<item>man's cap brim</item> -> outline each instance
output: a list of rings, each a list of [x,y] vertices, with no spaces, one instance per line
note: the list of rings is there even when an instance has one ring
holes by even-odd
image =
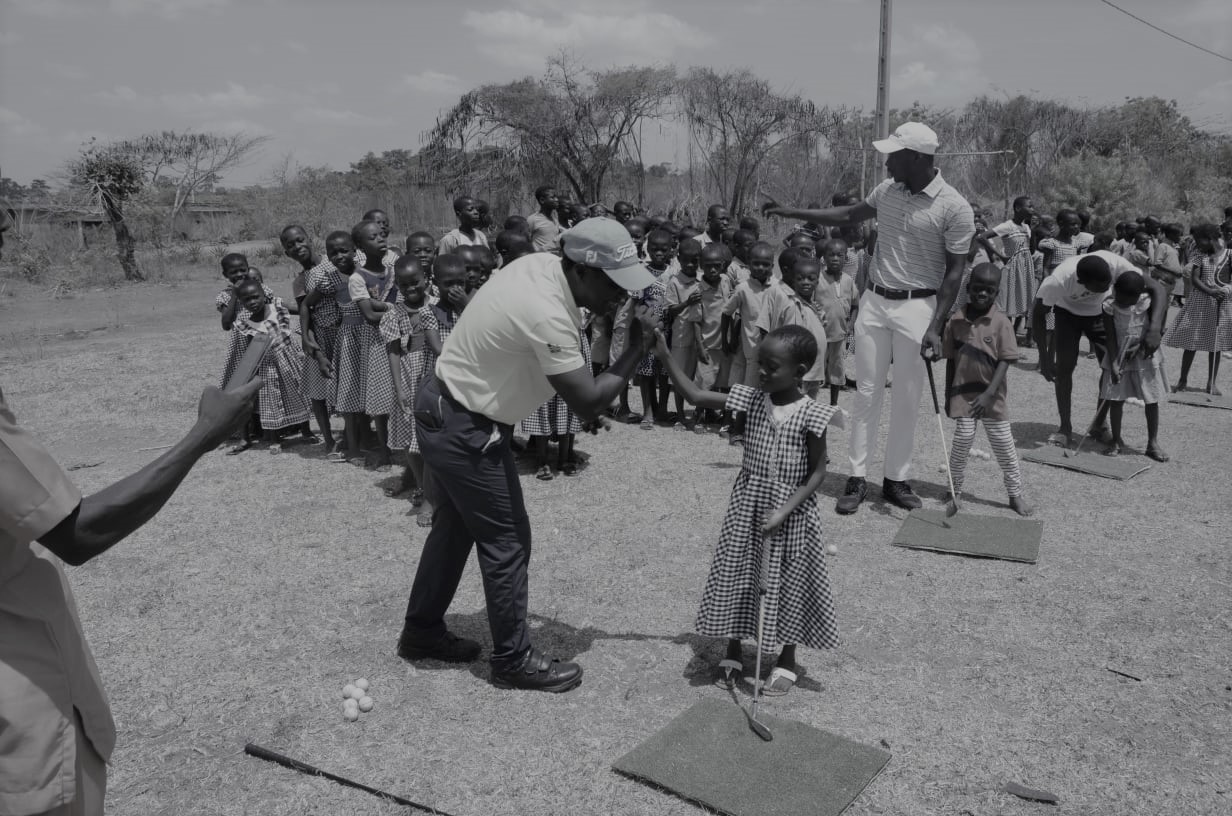
[[[627,291],[640,291],[652,285],[657,279],[645,266],[639,263],[619,268],[603,270],[614,283]]]
[[[896,139],[892,137],[873,141],[873,145],[876,150],[884,154],[892,153],[907,148]]]

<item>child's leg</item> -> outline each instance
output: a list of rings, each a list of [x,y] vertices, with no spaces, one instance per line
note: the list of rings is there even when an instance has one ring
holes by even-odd
[[[1019,460],[1009,420],[990,420],[984,419],[983,423],[988,441],[1001,469],[1011,508],[1021,515],[1028,516],[1035,510],[1026,500],[1024,495]]]
[[[841,385],[831,384],[830,389],[830,406],[837,406],[839,393]]]
[[[311,406],[312,412],[316,421],[327,452],[333,450],[334,442],[327,403],[323,400],[311,400]]]
[[[531,435],[528,440],[528,447],[533,451],[537,478],[545,481],[553,479],[553,474],[548,462],[548,445],[549,439],[547,435]]]
[[[1186,350],[1183,351],[1179,378],[1174,390],[1179,392],[1187,388],[1187,381],[1190,370],[1196,355],[1196,351]]]
[[[954,499],[961,495],[966,466],[974,438],[976,427],[976,419],[969,417],[960,417],[955,420],[956,424],[950,452],[949,468],[955,493]]]
[[[391,454],[388,445],[388,415],[374,415],[372,418],[375,428],[377,443],[377,447],[375,465],[379,467],[390,465],[392,462]]]
[[[1210,352],[1208,360],[1208,374],[1207,393],[1213,395],[1222,395],[1216,385],[1221,357],[1220,352]]]
[[[737,662],[741,662],[743,656],[741,640],[733,638],[729,640],[725,655],[726,658]]]
[[[572,459],[574,438],[574,434],[563,434],[558,441],[558,469],[566,475],[573,475],[576,471],[576,466]]]
[[[1105,404],[1109,409],[1112,439],[1105,451],[1107,455],[1115,455],[1119,454],[1124,443],[1121,436],[1124,401],[1105,400]]]
[[[362,456],[362,450],[361,439],[366,417],[361,413],[349,412],[344,414],[344,433],[347,449],[346,454],[348,461]]]
[[[797,668],[796,657],[796,644],[784,644],[776,662],[776,666],[790,671],[795,672]]]
[[[1145,412],[1148,435],[1148,442],[1145,452],[1148,457],[1159,462],[1167,462],[1170,458],[1159,444],[1158,438],[1160,415],[1160,407],[1158,403],[1150,403],[1145,406]]]
[[[665,374],[659,374],[657,377],[657,412],[660,417],[665,417],[668,411],[669,399],[671,394],[670,381],[669,377]]]
[[[639,387],[642,405],[642,426],[648,429],[653,428],[655,399],[655,384],[653,375],[645,375],[639,377]]]

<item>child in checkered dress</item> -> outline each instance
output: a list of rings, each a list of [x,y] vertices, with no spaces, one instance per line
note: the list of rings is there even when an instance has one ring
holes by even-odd
[[[271,453],[279,453],[278,430],[303,425],[308,421],[308,404],[302,393],[301,383],[304,359],[300,341],[292,329],[290,314],[279,299],[269,300],[264,287],[258,280],[247,278],[235,286],[234,295],[242,307],[231,329],[242,354],[257,334],[270,334],[271,345],[264,355],[257,373],[264,381],[258,395],[258,407],[262,431]],[[239,453],[252,445],[251,431],[247,430],[242,443],[229,452]]]
[[[1196,244],[1185,276],[1192,284],[1192,290],[1164,336],[1164,343],[1171,347],[1183,349],[1180,377],[1174,391],[1187,391],[1187,378],[1197,351],[1208,351],[1208,367],[1207,394],[1221,395],[1216,385],[1221,353],[1232,349],[1232,286],[1229,282],[1229,271],[1232,267],[1232,251],[1220,245],[1220,230],[1215,224],[1199,224],[1191,230]]]
[[[338,311],[339,326],[332,359],[334,375],[332,402],[337,412],[343,414],[345,450],[337,450],[328,455],[331,460],[362,464],[361,435],[365,424],[365,396],[368,380],[368,353],[376,335],[375,328],[366,321],[350,291],[349,280],[355,268],[355,249],[351,234],[345,231],[335,231],[326,238],[326,252],[330,266],[315,268],[307,283],[309,304],[314,296],[335,301]]]
[[[253,278],[260,281],[260,273],[250,267],[246,256],[240,253],[229,253],[221,259],[222,274],[229,284],[217,295],[214,302],[216,309],[220,315],[222,330],[230,333],[240,309],[240,301],[235,296],[235,289],[245,278]],[[229,335],[228,349],[225,356],[220,387],[225,388],[246,346],[241,347],[234,333]],[[276,294],[268,287],[263,285],[263,290],[268,300],[273,300]]]
[[[554,439],[558,442],[557,469],[569,477],[576,472],[576,464],[573,460],[573,447],[575,436],[583,430],[582,420],[569,407],[560,395],[555,395],[520,423],[520,430],[529,435],[528,446],[535,456],[536,478],[545,481],[553,480],[554,474],[548,460],[548,442]],[[586,365],[590,367],[592,363],[590,344],[584,329],[579,334],[580,348]]]
[[[825,476],[825,431],[838,409],[807,398],[802,391],[804,375],[815,365],[820,349],[813,331],[790,323],[770,332],[758,346],[761,390],[738,384],[727,394],[700,390],[672,359],[660,332],[655,351],[676,386],[695,406],[745,412],[743,462],[732,491],[698,613],[696,628],[701,635],[729,638],[725,659],[720,662],[721,680],[730,685],[743,670],[741,640],[758,636],[759,582],[766,585],[764,627],[759,645],[763,653],[782,645],[775,667],[768,678],[767,695],[787,693],[798,679],[797,644],[819,649],[837,647],[838,636],[822,542],[821,518],[815,496]],[[763,562],[769,573],[760,576]]]
[[[352,229],[352,239],[366,260],[364,265],[355,269],[348,278],[348,290],[364,320],[370,327],[367,348],[363,350],[368,370],[363,412],[373,419],[378,441],[377,455],[374,463],[375,467],[386,467],[392,464],[388,444],[388,418],[395,408],[396,400],[387,354],[376,330],[382,315],[396,302],[398,293],[394,283],[393,264],[398,257],[388,252],[380,223],[373,221],[362,221]]]

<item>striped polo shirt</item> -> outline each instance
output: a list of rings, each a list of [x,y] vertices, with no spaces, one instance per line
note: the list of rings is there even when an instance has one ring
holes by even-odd
[[[878,234],[869,276],[871,282],[888,288],[902,290],[939,288],[946,269],[946,252],[966,255],[975,234],[973,209],[959,192],[943,180],[939,171],[921,192],[913,194],[907,186],[886,178],[867,196],[866,203],[877,211]]]

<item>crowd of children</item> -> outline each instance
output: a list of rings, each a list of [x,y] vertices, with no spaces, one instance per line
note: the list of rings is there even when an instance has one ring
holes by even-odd
[[[285,254],[302,267],[294,282],[295,304],[283,304],[239,253],[222,257],[227,288],[215,299],[223,330],[230,332],[222,380],[228,382],[253,335],[269,333],[274,341],[258,372],[264,377],[257,414],[234,453],[249,448],[258,434],[277,452],[281,435],[296,432],[309,441],[308,413],[314,416],[331,460],[383,468],[396,450],[406,454],[406,471],[389,495],[408,493],[423,526],[432,524],[431,478],[417,445],[412,409],[416,393],[472,296],[500,268],[531,252],[558,252],[562,231],[587,217],[615,217],[657,281],[610,314],[584,314],[580,347],[596,375],[622,353],[637,304],[648,306],[661,327],[656,349],[637,366],[638,411],[632,410],[627,393],[611,405],[610,416],[642,427],[720,433],[745,449],[698,616],[697,631],[729,640],[719,679],[730,684],[743,669],[741,640],[753,636],[758,578],[769,585],[770,613],[761,647],[782,646],[767,691],[782,694],[797,680],[795,644],[827,649],[837,643],[815,494],[825,471],[826,426],[838,416],[839,392],[852,384],[845,371],[854,321],[875,251],[876,231],[803,224],[777,246],[762,239],[758,221],[744,217],[734,229],[726,207],[710,206],[701,229],[618,202],[611,208],[565,203],[553,187],[536,189],[536,210],[528,217],[512,215],[495,231],[487,203],[465,195],[452,202],[458,225],[438,240],[425,231],[410,232],[402,254],[388,245],[390,222],[384,211],[371,210],[348,231],[331,232],[320,255],[302,226],[288,226],[280,237]],[[1183,390],[1196,352],[1209,354],[1207,390],[1214,395],[1221,353],[1232,350],[1232,283],[1228,248],[1232,226],[1197,225],[1188,231],[1153,217],[1118,224],[1115,234],[1088,233],[1089,216],[1071,208],[1040,218],[1029,197],[1019,197],[1001,224],[980,213],[959,301],[944,331],[946,413],[956,422],[949,466],[958,502],[978,421],[983,423],[1013,510],[1030,515],[1008,417],[1006,372],[1032,340],[1037,290],[1067,259],[1100,249],[1118,254],[1138,269],[1109,280],[1102,309],[1109,353],[1101,355],[1100,399],[1112,419],[1106,453],[1122,453],[1122,408],[1128,400],[1146,405],[1149,456],[1166,461],[1159,444],[1159,406],[1168,394],[1160,354],[1142,348],[1154,279],[1165,286],[1175,310],[1163,342],[1184,351],[1177,390]],[[536,477],[545,480],[579,471],[573,441],[584,425],[557,396],[520,424]],[[1042,360],[1051,341],[1052,313],[1044,310],[1043,339]],[[343,417],[343,438],[334,440],[330,414]]]

